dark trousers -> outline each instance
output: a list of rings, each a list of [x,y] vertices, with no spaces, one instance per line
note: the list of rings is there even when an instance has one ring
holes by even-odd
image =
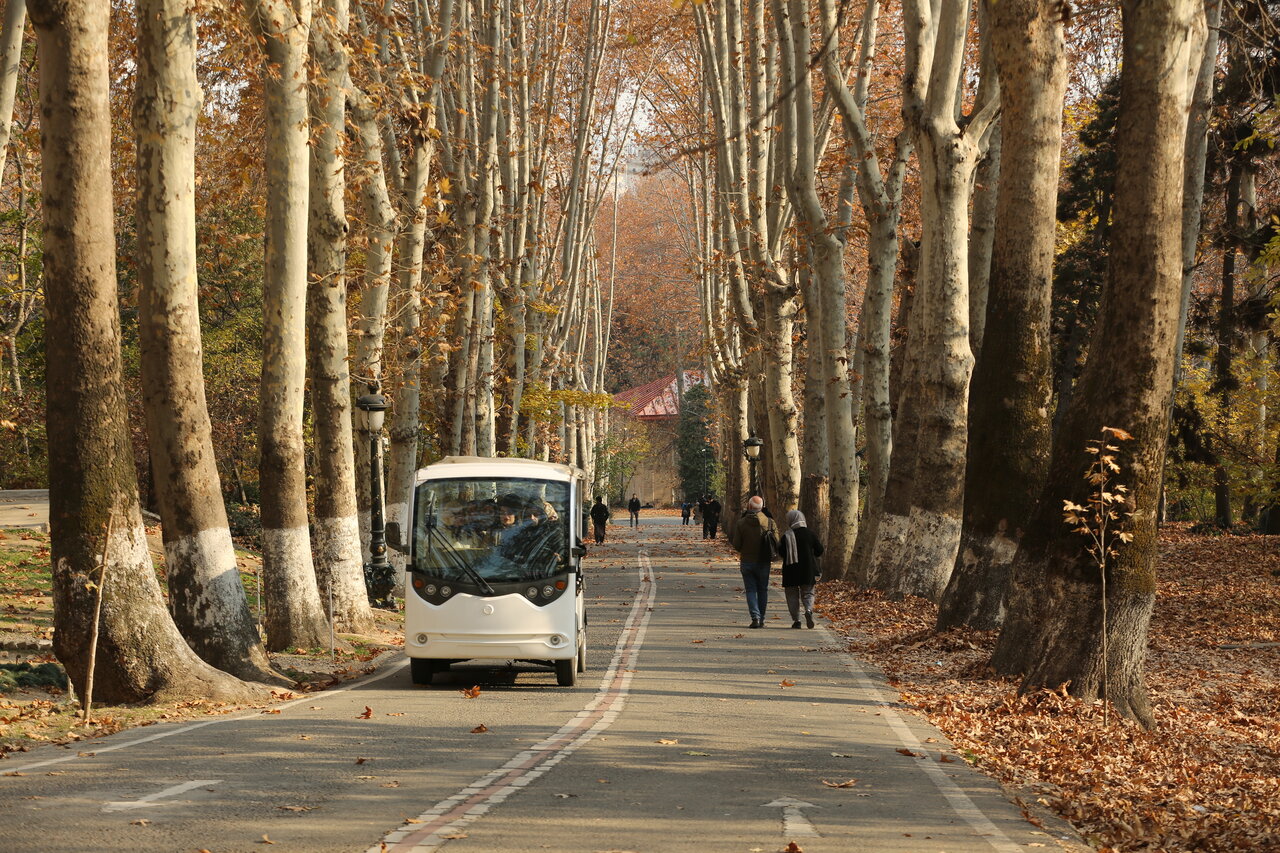
[[[714,517],[704,517],[703,524],[703,539],[715,539],[717,534],[718,518]]]
[[[682,515],[682,525],[687,527],[690,523],[690,517],[687,515]]]
[[[605,539],[606,522],[593,521],[595,542],[599,544],[603,543]]]
[[[638,511],[629,511],[630,516],[629,520],[630,526],[634,527],[638,527],[639,517]]]

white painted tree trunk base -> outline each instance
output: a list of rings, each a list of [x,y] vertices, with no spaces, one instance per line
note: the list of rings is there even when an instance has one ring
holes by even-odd
[[[334,630],[351,633],[365,633],[373,627],[374,622],[365,586],[362,553],[359,544],[359,521],[355,515],[341,518],[316,519],[313,526],[314,532],[313,545],[318,565],[325,566],[332,592]],[[330,604],[328,600],[322,600],[322,606],[328,611]]]
[[[292,647],[314,648],[327,646],[329,639],[314,572],[308,527],[284,529],[263,529],[263,579],[266,615],[267,647],[276,651]],[[284,613],[276,609],[284,605]]]
[[[202,641],[188,644],[213,665],[242,679],[275,683],[283,679],[273,671],[246,605],[246,599],[229,528],[210,529],[164,543],[166,567],[184,566],[187,576],[196,582],[183,585],[184,620]],[[227,660],[228,653],[238,649],[244,651],[239,660]],[[176,603],[171,585],[171,607]]]

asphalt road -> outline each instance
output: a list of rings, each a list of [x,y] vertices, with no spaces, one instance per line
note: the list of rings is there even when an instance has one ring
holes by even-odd
[[[0,490],[0,528],[31,528],[47,531],[49,518],[48,490]]]
[[[414,687],[402,658],[353,686],[245,714],[137,729],[73,748],[47,747],[0,762],[0,851],[430,851],[777,851],[794,842],[802,851],[1006,851],[1058,847],[1055,837],[1028,823],[998,787],[956,757],[940,733],[895,706],[893,694],[836,645],[826,628],[791,630],[780,590],[774,589],[767,629],[749,631],[738,572],[726,555],[702,544],[695,529],[666,519],[647,519],[639,531],[611,527],[612,542],[588,555],[589,670],[575,689],[558,688],[551,672],[456,665],[448,685]],[[475,699],[461,691],[479,684]]]

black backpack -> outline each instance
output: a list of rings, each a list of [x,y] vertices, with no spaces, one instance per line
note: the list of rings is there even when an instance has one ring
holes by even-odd
[[[768,523],[767,519],[761,518],[761,535],[759,555],[762,562],[773,562],[779,559],[781,555],[780,548],[780,543],[777,535]]]

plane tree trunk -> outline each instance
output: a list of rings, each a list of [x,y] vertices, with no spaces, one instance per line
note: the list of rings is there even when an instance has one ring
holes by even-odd
[[[195,67],[196,29],[184,0],[141,0],[138,5],[138,69],[135,114],[138,170],[137,230],[140,286],[139,313],[143,394],[154,480],[162,522],[170,609],[183,636],[200,657],[214,666],[248,680],[283,680],[272,672],[244,593],[223,502],[204,390],[196,261],[194,136],[201,98]]]
[[[307,305],[308,369],[311,385],[316,467],[314,537],[317,579],[326,599],[331,599],[334,628],[359,634],[372,628],[373,619],[365,586],[357,509],[348,342],[345,256],[348,228],[344,197],[346,182],[342,141],[345,124],[347,61],[342,41],[349,19],[347,0],[323,0],[310,38],[316,76],[311,95],[311,117],[316,130],[310,151],[309,280]]]
[[[1010,564],[1045,477],[1051,436],[1050,305],[1056,225],[1056,204],[1066,66],[1060,13],[1046,0],[1001,0],[992,11],[994,57],[999,69],[1003,132],[1002,172],[996,199],[995,235],[985,332],[971,387],[963,528],[955,567],[942,598],[937,624],[940,631],[963,624],[986,630],[1000,626]]]
[[[263,587],[268,648],[275,650],[318,647],[328,643],[327,623],[317,589],[308,525],[304,463],[303,421],[305,371],[305,300],[307,289],[307,235],[309,147],[306,60],[311,17],[311,0],[256,0],[249,9],[250,20],[263,40],[266,123],[266,219],[263,342],[259,438],[263,539]]]
[[[101,582],[103,595],[94,679],[94,698],[110,704],[200,697],[236,702],[256,695],[258,690],[203,662],[184,641],[166,609],[148,551],[140,510],[121,368],[110,156],[110,109],[108,97],[108,5],[87,0],[31,0],[30,11],[39,46],[46,311],[46,386],[58,392],[49,396],[47,414],[49,449],[55,652],[78,691],[84,691],[95,606],[95,585]]]
[[[1086,700],[1105,696],[1125,715],[1151,726],[1153,719],[1143,675],[1149,620],[1154,605],[1157,511],[1166,444],[1181,290],[1181,217],[1184,149],[1190,87],[1190,31],[1204,11],[1199,0],[1124,1],[1122,88],[1116,137],[1117,161],[1112,251],[1091,351],[1054,447],[1048,477],[1037,509],[1016,555],[1007,617],[992,662],[998,673],[1023,675],[1022,690],[1067,684],[1071,694]],[[1081,537],[1062,521],[1063,500],[1085,503],[1089,484],[1081,477],[1092,458],[1084,449],[1104,425],[1128,430],[1134,440],[1123,444],[1116,481],[1128,486],[1130,516],[1122,524],[1133,537],[1106,565],[1105,602],[1099,567],[1081,545]]]

